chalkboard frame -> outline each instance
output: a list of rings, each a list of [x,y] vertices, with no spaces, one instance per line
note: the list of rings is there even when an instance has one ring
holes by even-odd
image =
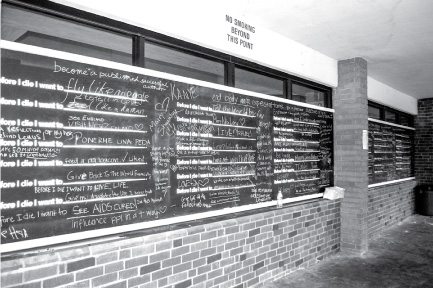
[[[368,188],[372,188],[381,186],[393,184],[402,182],[407,181],[414,180],[417,178],[415,177],[406,177],[408,178],[404,178],[390,181],[386,181],[377,183],[370,184],[369,183]],[[369,121],[385,125],[396,127],[409,130],[415,131],[416,129],[412,127],[402,125],[388,122],[381,120],[380,120],[373,118],[368,118],[368,122]],[[412,171],[412,175],[413,173],[415,171]],[[412,157],[414,156],[413,154]]]
[[[139,230],[153,228],[162,226],[218,216],[262,208],[276,206],[276,199],[268,202],[240,206],[176,217],[107,228],[73,233],[4,244],[0,245],[0,253],[29,249],[46,246],[75,241],[97,238]],[[128,65],[65,52],[1,40],[0,43],[1,48],[14,51],[27,53],[42,56],[53,57],[65,60],[73,61],[113,69],[117,69],[129,72],[181,82],[189,84],[222,90],[228,92],[237,93],[260,98],[303,107],[334,113],[336,111],[331,108],[321,107],[309,104],[249,91],[193,79]],[[324,193],[313,194],[284,199],[282,203],[292,203],[301,201],[321,198]]]

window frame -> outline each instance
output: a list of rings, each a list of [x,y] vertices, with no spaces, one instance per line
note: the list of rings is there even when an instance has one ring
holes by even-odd
[[[39,1],[35,4],[33,0],[4,0],[2,3],[10,6],[40,13],[66,20],[87,25],[112,32],[124,35],[132,38],[132,65],[135,66],[145,68],[145,42],[147,41],[199,57],[218,62],[224,63],[224,86],[234,87],[235,81],[235,67],[236,67],[267,76],[283,80],[283,98],[293,100],[291,88],[293,83],[312,88],[325,93],[325,108],[332,108],[332,88],[327,86],[298,77],[285,72],[273,69],[260,64],[237,57],[195,44],[159,33],[125,23],[112,19],[50,1],[43,0]]]
[[[289,99],[291,98],[288,98],[287,92],[285,88],[286,79],[283,78],[278,75],[272,74],[261,70],[255,69],[253,69],[247,66],[238,65],[234,64],[234,70],[239,69],[243,70],[260,75],[274,79],[280,81],[282,81],[283,86],[282,89],[282,97],[280,98]],[[235,86],[236,80],[236,73],[237,72],[233,71],[234,75],[234,82],[232,87],[236,88]],[[277,97],[279,96],[275,96],[273,97]]]
[[[293,99],[293,91],[292,87],[294,84],[308,88],[324,93],[324,107],[332,107],[332,95],[331,90],[327,89],[324,89],[323,86],[321,86],[309,83],[302,81],[291,81],[290,85],[290,94],[289,94],[291,98],[288,99],[294,100]]]
[[[224,68],[223,76],[224,80],[224,85],[229,86],[225,84],[226,80],[226,66],[225,64],[226,62],[220,59],[215,58],[208,56],[210,55],[202,54],[198,54],[188,49],[185,49],[181,47],[167,45],[167,43],[162,43],[155,41],[143,38],[144,37],[136,37],[139,38],[142,43],[143,47],[142,52],[143,50],[143,56],[138,59],[141,66],[137,65],[135,65],[144,68],[150,69],[151,68],[147,68],[147,58],[145,57],[146,53],[146,44],[151,44],[163,47],[164,48],[170,49],[178,52],[197,57],[202,58],[202,59],[212,61],[221,64],[223,64]],[[215,83],[213,82],[208,82],[211,83]],[[179,75],[177,76],[181,76],[183,75]]]
[[[371,107],[378,110],[379,112],[379,118],[376,118],[368,116],[368,117],[374,119],[379,120],[384,119],[383,115],[381,114],[385,114],[384,113],[383,109],[382,109],[373,103],[369,103],[371,102],[369,100],[368,107],[368,114],[369,116],[369,108]]]
[[[370,100],[368,100],[368,107],[373,107],[379,109],[380,113],[380,118],[376,120],[379,120],[384,121],[389,123],[396,124],[408,127],[414,128],[414,118],[415,116],[398,110]],[[388,112],[395,113],[396,117],[396,122],[390,122],[385,120],[385,113]],[[407,118],[408,120],[408,125],[406,125],[402,124],[402,116]],[[377,118],[372,118],[375,119]]]

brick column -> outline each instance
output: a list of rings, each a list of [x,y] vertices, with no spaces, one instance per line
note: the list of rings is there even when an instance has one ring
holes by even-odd
[[[415,173],[419,184],[426,184],[433,185],[433,112],[433,98],[427,98],[418,100],[418,115],[415,122],[416,133],[415,142]]]
[[[345,187],[345,196],[342,202],[341,211],[341,250],[356,253],[365,253],[368,249],[367,205],[368,201],[368,150],[362,150],[362,130],[368,130],[368,109],[367,86],[367,62],[362,58],[354,58],[338,62],[338,86],[333,97],[333,106],[335,110],[334,121],[335,186]]]

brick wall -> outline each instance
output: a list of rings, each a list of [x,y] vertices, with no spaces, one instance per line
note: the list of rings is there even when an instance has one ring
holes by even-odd
[[[371,188],[368,191],[368,235],[369,239],[375,238],[377,236],[382,232],[392,226],[400,222],[410,215],[414,214],[415,203],[414,202],[414,189],[418,183],[414,180],[404,182]]]
[[[424,99],[418,100],[418,115],[415,121],[416,134],[415,135],[415,173],[420,185],[421,184],[433,184],[433,98]]]
[[[191,287],[252,287],[284,276],[300,268],[310,266],[340,250],[340,201],[321,200],[315,202],[198,226],[139,237],[135,237],[103,243],[82,245],[71,248],[59,248],[49,251],[3,256],[2,261],[1,287],[109,287],[170,287],[174,288]]]
[[[339,74],[338,86],[333,97],[333,105],[335,110],[334,117],[334,147],[335,161],[334,165],[335,185],[346,189],[341,209],[342,218],[341,245],[341,250],[358,253],[367,251],[368,247],[367,225],[368,179],[368,151],[362,149],[362,134],[363,130],[368,130],[367,68],[367,61],[361,58],[352,58],[354,59],[343,60],[338,62],[338,76]]]

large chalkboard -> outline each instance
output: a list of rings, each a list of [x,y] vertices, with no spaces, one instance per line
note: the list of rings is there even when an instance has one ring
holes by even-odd
[[[62,53],[53,58],[43,54],[47,51],[38,47],[38,55],[29,52],[18,44],[10,44],[14,49],[1,49],[2,76],[1,121],[1,221],[1,240],[5,244],[70,234],[91,231],[102,231],[115,227],[126,226],[199,213],[266,202],[276,199],[277,192],[281,191],[285,199],[320,193],[333,182],[332,142],[333,138],[332,121],[333,114],[327,108],[321,109],[271,97],[259,97],[249,92],[217,86],[198,85],[162,77],[149,76],[152,72],[136,68],[112,69],[120,64],[93,60],[71,61],[72,57]]]
[[[373,184],[397,180],[412,177],[414,176],[413,152],[414,146],[414,129],[409,127],[403,127],[399,125],[385,124],[380,121],[370,120],[369,123],[369,163],[368,168],[369,184]]]

